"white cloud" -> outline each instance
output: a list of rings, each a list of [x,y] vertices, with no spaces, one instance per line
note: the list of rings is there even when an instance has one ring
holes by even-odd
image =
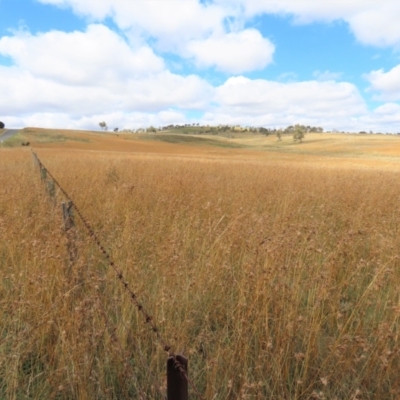
[[[247,113],[265,111],[283,112],[287,114],[305,114],[310,113],[314,115],[329,114],[339,115],[357,112],[365,112],[365,106],[364,101],[354,85],[346,82],[337,82],[328,81],[324,82],[312,81],[285,83],[263,80],[253,80],[243,77],[235,77],[227,80],[224,85],[217,88],[217,100],[222,104],[229,107],[234,108],[236,112],[242,112]]]
[[[265,14],[275,14],[293,17],[295,23],[305,24],[317,21],[328,22],[339,20],[347,22],[358,40],[363,43],[378,46],[392,46],[400,48],[400,25],[397,20],[400,13],[400,2],[396,0],[326,0],[322,1],[308,0],[215,0],[204,5],[198,0],[169,1],[165,0],[156,1],[96,0],[37,0],[45,3],[72,8],[77,14],[87,16],[96,20],[103,20],[107,16],[112,17],[121,29],[132,29],[138,33],[155,38],[164,49],[180,48],[184,42],[196,39],[204,39],[212,34],[223,32],[224,21],[228,17],[232,18],[242,26],[245,20],[249,20],[256,15]]]
[[[395,115],[400,116],[400,104],[396,103],[385,103],[374,110],[375,115],[379,115],[385,117],[391,118]]]
[[[119,36],[108,28],[102,25],[89,25],[86,32],[77,31],[70,33],[52,31],[34,36],[26,32],[20,32],[11,37],[5,36],[0,39],[0,54],[11,57],[18,66],[38,77],[53,80],[59,83],[90,86],[98,85],[104,80],[117,80],[125,79],[135,76],[141,76],[164,70],[164,61],[159,57],[146,45],[134,50]]]
[[[171,51],[180,47],[183,42],[194,39],[203,38],[214,32],[222,31],[225,12],[222,7],[212,4],[202,4],[197,0],[171,1],[166,0],[156,1],[142,0],[144,1],[108,0],[38,0],[41,2],[65,7],[69,5],[77,14],[87,16],[100,21],[104,20],[107,16],[112,18],[119,27],[124,30],[133,30],[136,34],[157,39],[158,47],[166,51]]]
[[[164,71],[144,79],[134,80],[127,85],[124,81],[119,82],[120,89],[114,92],[115,82],[110,86],[105,82],[99,87],[75,87],[36,77],[18,67],[0,67],[0,92],[8,95],[0,97],[0,108],[2,112],[2,118],[8,126],[20,127],[25,126],[35,126],[78,129],[98,129],[98,122],[105,120],[110,128],[118,127],[122,129],[165,125],[190,122],[184,113],[190,107],[205,111],[204,118],[200,119],[203,123],[212,124],[224,123],[271,127],[284,126],[297,123],[354,131],[366,130],[398,132],[400,123],[400,105],[395,103],[387,103],[370,112],[354,85],[346,82],[323,81],[289,82],[285,83],[265,80],[252,80],[242,77],[229,78],[221,87],[213,88],[196,76],[182,77]]]
[[[361,117],[358,122],[359,124],[360,130],[371,130],[375,132],[379,132],[384,133],[388,132],[391,133],[400,133],[400,105],[396,103],[385,103],[375,109],[371,112]]]
[[[232,20],[230,25],[225,19],[234,11],[211,3],[203,4],[198,0],[170,1],[166,0],[158,1],[140,1],[106,0],[95,2],[84,0],[40,0],[41,2],[60,6],[70,6],[77,14],[86,15],[99,20],[104,20],[108,15],[123,30],[132,43],[140,43],[150,39],[154,40],[153,44],[157,51],[174,53],[186,58],[194,58],[195,63],[201,67],[215,67],[222,71],[230,73],[241,73],[264,68],[271,62],[274,49],[273,44],[255,29],[240,29],[241,25]]]
[[[41,115],[52,123],[51,114],[68,114],[71,121],[75,121],[87,116],[119,112],[129,113],[140,112],[152,115],[175,107],[183,110],[204,108],[213,93],[213,89],[206,81],[195,75],[185,76],[177,75],[166,70],[162,59],[155,55],[152,50],[145,46],[133,49],[115,33],[101,25],[90,25],[86,32],[63,33],[54,31],[43,34],[33,35],[25,32],[0,39],[0,53],[12,58],[14,66],[0,66],[0,93],[8,95],[0,97],[0,107],[3,115]]]
[[[373,110],[369,111],[365,102],[358,90],[353,84],[347,82],[323,81],[281,82],[262,80],[253,80],[240,76],[228,79],[223,85],[216,88],[215,107],[209,109],[204,116],[204,122],[210,124],[237,124],[251,126],[284,127],[298,123],[308,125],[324,127],[326,130],[335,129],[355,132],[372,130],[376,132],[400,132],[400,104],[394,103],[386,103]]]
[[[0,67],[0,92],[8,96],[0,96],[0,107],[3,113],[16,114],[24,114],[37,110],[48,112],[55,112],[62,111],[70,113],[72,117],[108,111],[126,110],[130,111],[157,112],[170,107],[178,107],[184,110],[204,108],[213,92],[212,87],[199,77],[195,76],[182,77],[166,71],[144,78],[115,81],[104,80],[96,86],[72,86],[37,77],[17,67]]]
[[[346,82],[320,81],[312,81],[285,83],[263,80],[253,80],[243,77],[235,77],[227,80],[224,84],[217,88],[215,100],[218,105],[207,113],[205,118],[211,123],[236,123],[244,125],[285,126],[296,123],[319,125],[329,127],[349,124],[350,119],[367,114],[367,106],[355,86]]]
[[[100,120],[106,120],[109,125],[124,128],[185,122],[186,110],[205,111],[205,123],[238,123],[246,125],[285,126],[296,122],[340,129],[377,130],[379,125],[393,131],[400,120],[399,104],[387,103],[370,112],[354,84],[341,81],[341,74],[328,71],[315,71],[315,80],[302,82],[287,82],[288,78],[298,80],[297,75],[280,76],[284,82],[248,79],[240,76],[230,78],[222,85],[215,88],[197,75],[183,76],[169,72],[159,53],[171,52],[192,60],[200,67],[212,67],[228,73],[238,74],[264,68],[272,61],[275,46],[256,29],[244,29],[245,21],[260,13],[272,13],[292,16],[297,23],[342,20],[347,21],[360,42],[381,46],[395,46],[400,43],[400,26],[392,21],[399,12],[400,2],[389,0],[377,2],[362,0],[347,1],[283,0],[217,0],[204,4],[197,0],[169,1],[131,0],[37,0],[44,3],[73,8],[75,12],[88,17],[92,22],[111,17],[130,39],[129,43],[120,35],[100,23],[89,25],[85,32],[78,31],[69,33],[54,31],[36,35],[22,32],[0,39],[0,53],[14,61],[14,66],[0,66],[0,93],[8,94],[0,97],[0,109],[14,124],[96,129]],[[400,65],[387,72],[383,70],[372,71],[367,77],[373,90],[385,101],[400,100]],[[226,17],[233,17],[228,23]]]
[[[365,75],[366,79],[370,82],[372,90],[380,92],[380,95],[377,96],[378,99],[391,101],[400,100],[400,65],[398,65],[387,72],[382,69],[373,71]]]
[[[144,110],[151,109],[155,106],[158,108],[173,107],[178,107],[184,109],[197,109],[204,108],[213,94],[213,87],[196,75],[191,75],[186,77],[174,74],[165,70],[163,73],[154,75],[145,80],[132,81],[125,89],[124,95],[126,95],[125,104],[132,108]]]
[[[110,131],[117,127],[121,130],[124,129],[131,129],[146,128],[150,126],[158,127],[173,124],[183,124],[185,121],[185,114],[172,110],[167,110],[156,113],[144,113],[136,112],[128,113],[122,112],[104,113],[87,116],[82,116],[78,118],[72,118],[68,113],[45,113],[39,112],[17,117],[13,116],[6,116],[2,117],[7,123],[7,127],[36,127],[49,128],[99,130],[99,122],[104,120],[108,124]]]
[[[286,15],[290,14],[294,16],[299,23],[307,23],[317,20],[332,21],[336,19],[348,18],[366,9],[375,8],[377,3],[367,0],[354,0],[350,1],[342,0],[326,0],[318,2],[314,0],[234,0],[241,5],[245,13],[249,16],[265,13]],[[379,5],[385,4],[395,4],[394,0],[380,0]],[[228,5],[232,0],[216,0],[216,3]]]
[[[202,67],[215,67],[222,71],[235,74],[250,71],[263,69],[271,62],[275,47],[269,40],[265,38],[255,29],[247,29],[240,32],[235,32],[219,36],[212,36],[205,40],[201,41],[193,41],[188,44],[188,52],[193,55],[197,64]]]
[[[361,10],[354,15],[348,18],[347,21],[358,40],[362,43],[382,47],[388,47],[392,46],[400,50],[400,26],[399,22],[400,8],[400,2],[390,0],[384,1],[380,0],[379,2],[373,2],[374,6]]]
[[[322,1],[308,0],[215,0],[215,2],[223,7],[232,9],[232,2],[236,5],[236,10],[245,14],[248,20],[256,15],[265,14],[273,14],[293,17],[295,23],[304,24],[315,22],[331,22],[337,20],[342,20],[347,22],[358,40],[363,43],[378,46],[389,46],[400,47],[400,25],[397,18],[400,14],[400,2],[396,0],[326,0]]]

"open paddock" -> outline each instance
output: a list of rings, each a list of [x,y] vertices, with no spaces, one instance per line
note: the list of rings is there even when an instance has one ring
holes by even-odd
[[[56,132],[67,139],[45,139],[32,130],[17,140],[29,140],[38,156],[78,205],[175,352],[183,352],[189,359],[189,376],[206,399],[397,399],[400,395],[400,290],[400,214],[398,205],[400,190],[400,139],[396,137],[310,134],[300,146],[278,141],[270,136],[230,140],[244,147],[224,147],[201,143],[174,143],[121,135]],[[27,148],[0,149],[0,319],[0,398],[98,399],[161,398],[165,390],[165,353],[79,221],[75,240],[78,256],[71,267],[61,217],[61,194],[57,192],[57,206],[49,198]]]

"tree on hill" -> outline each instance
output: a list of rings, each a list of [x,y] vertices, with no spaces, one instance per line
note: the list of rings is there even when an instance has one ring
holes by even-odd
[[[304,127],[299,125],[295,125],[293,128],[293,136],[294,140],[299,142],[301,143],[303,138],[304,138],[305,131]]]
[[[104,122],[100,122],[99,125],[102,129],[106,131],[107,129],[108,131],[108,128],[106,122],[102,121]]]
[[[0,121],[0,129],[4,129],[5,128],[5,124],[4,123]]]
[[[157,131],[157,129],[155,127],[151,126],[145,130],[149,133],[156,133]]]
[[[323,133],[324,129],[321,127],[310,127],[310,128],[309,132],[316,133]]]
[[[283,132],[285,134],[290,134],[294,133],[295,127],[291,125],[287,127],[286,127]]]
[[[260,133],[266,136],[269,136],[270,132],[270,130],[266,128],[262,127],[260,127],[259,130]]]

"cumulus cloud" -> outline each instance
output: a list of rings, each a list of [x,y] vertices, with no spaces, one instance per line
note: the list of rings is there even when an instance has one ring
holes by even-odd
[[[381,0],[377,1],[359,0],[326,0],[317,2],[313,0],[215,0],[202,4],[200,0],[168,1],[84,0],[37,0],[43,3],[72,8],[78,15],[84,15],[97,20],[103,20],[107,17],[113,18],[120,28],[134,30],[157,39],[166,50],[181,45],[185,40],[203,39],[216,32],[222,32],[224,23],[228,17],[243,22],[261,14],[273,14],[293,17],[295,23],[305,24],[317,21],[327,22],[342,20],[348,23],[353,33],[360,42],[376,46],[392,46],[400,48],[400,24],[398,24],[398,15],[400,15],[400,2],[396,0]]]
[[[396,103],[386,103],[374,109],[374,114],[390,118],[397,114],[397,120],[399,120],[400,112],[400,104]]]
[[[365,103],[355,86],[351,83],[327,81],[323,82],[311,81],[284,83],[259,79],[253,80],[243,77],[234,77],[229,79],[221,86],[217,88],[217,100],[222,104],[233,109],[237,112],[248,113],[264,111],[272,111],[298,115],[310,113],[314,115],[328,114],[341,115],[365,111]]]
[[[347,82],[323,81],[284,82],[270,81],[261,79],[253,80],[240,76],[228,79],[222,86],[216,87],[215,106],[207,111],[204,116],[204,122],[210,124],[235,124],[253,126],[278,127],[284,127],[298,123],[306,125],[321,126],[327,130],[336,129],[343,131],[357,132],[362,130],[367,131],[395,133],[399,131],[400,115],[400,105],[396,103],[386,103],[370,111],[355,85]]]
[[[238,17],[230,8],[224,7],[211,3],[204,4],[197,0],[173,1],[139,1],[105,0],[97,2],[82,0],[39,0],[43,3],[71,7],[77,14],[84,15],[100,20],[110,17],[125,33],[134,44],[140,42],[139,37],[143,40],[152,39],[155,47],[158,51],[175,53],[185,58],[193,58],[196,64],[201,67],[215,67],[222,71],[230,73],[240,73],[262,69],[271,62],[275,46],[255,29],[240,29],[241,24],[234,23],[228,24],[226,19],[231,16]]]
[[[400,100],[400,65],[398,65],[387,72],[382,69],[373,71],[365,75],[365,78],[370,82],[371,86],[370,89],[381,93],[376,97],[382,100],[391,101]]]
[[[35,126],[78,129],[98,129],[98,122],[105,120],[110,127],[135,128],[187,123],[186,110],[191,107],[206,112],[197,122],[216,125],[221,123],[276,127],[298,123],[321,126],[328,129],[350,130],[354,131],[367,130],[396,132],[400,119],[400,105],[395,103],[387,103],[370,112],[355,86],[349,83],[329,81],[281,82],[262,80],[253,80],[240,76],[231,78],[215,89],[196,76],[183,77],[164,71],[145,79],[135,80],[127,84],[121,80],[119,91],[114,91],[115,83],[111,86],[104,82],[101,86],[92,88],[67,85],[36,77],[14,65],[14,67],[0,67],[0,91],[8,95],[0,97],[0,104],[7,126]]]
[[[40,2],[64,7],[71,7],[76,14],[86,16],[101,21],[108,17],[112,18],[119,27],[124,30],[133,30],[136,34],[156,39],[158,46],[165,51],[171,51],[181,47],[182,41],[203,38],[214,32],[223,30],[223,22],[226,15],[224,9],[214,4],[203,4],[197,0],[171,1],[156,1],[96,0],[39,0]]]
[[[375,132],[388,133],[399,133],[400,131],[399,127],[400,121],[400,105],[396,103],[385,103],[366,114],[362,116],[356,121],[357,125],[357,130],[371,130]]]
[[[337,19],[350,17],[364,10],[375,6],[376,3],[367,0],[354,0],[350,2],[345,0],[326,0],[323,2],[316,2],[313,0],[215,0],[217,4],[226,5],[232,1],[240,4],[245,13],[249,16],[253,16],[257,14],[267,13],[272,14],[291,14],[295,17],[297,22],[302,23],[312,22],[318,20],[332,21]],[[379,4],[395,4],[394,0],[381,0]]]
[[[10,66],[0,66],[0,92],[8,95],[0,97],[0,108],[5,115],[22,115],[39,114],[49,119],[49,113],[70,115],[72,121],[84,116],[124,111],[125,113],[138,112],[153,114],[175,107],[187,110],[203,108],[213,94],[213,89],[206,81],[195,75],[183,76],[172,73],[166,69],[163,61],[147,46],[132,48],[118,35],[102,25],[90,25],[86,32],[75,32],[67,33],[54,31],[42,34],[34,35],[24,32],[0,38],[0,53],[12,58],[14,64]]]
[[[12,58],[18,66],[38,77],[48,79],[67,84],[91,86],[100,84],[103,80],[120,80],[135,76],[147,75],[164,69],[164,61],[159,57],[146,45],[134,50],[118,35],[103,25],[89,25],[86,32],[75,31],[71,33],[52,31],[34,36],[27,32],[19,32],[14,36],[5,36],[0,39],[0,54]]]
[[[99,82],[99,86],[71,86],[37,77],[17,67],[0,67],[0,73],[2,77],[0,81],[0,92],[8,95],[0,97],[0,107],[4,113],[17,114],[24,114],[30,111],[39,109],[46,112],[57,112],[61,110],[75,116],[97,113],[104,111],[129,110],[152,112],[157,112],[170,107],[178,107],[185,110],[204,108],[213,92],[213,88],[205,81],[194,75],[186,77],[173,74],[167,71],[153,75],[147,78]]]
[[[106,121],[111,130],[117,127],[121,130],[124,129],[131,129],[146,128],[150,126],[163,126],[173,124],[183,124],[185,121],[185,114],[174,110],[166,110],[158,113],[124,112],[101,113],[87,116],[81,116],[77,118],[72,118],[70,114],[60,112],[54,113],[37,112],[24,116],[5,116],[4,119],[9,127],[23,127],[21,126],[34,127],[86,130],[99,130],[99,121]]]
[[[273,126],[284,126],[296,123],[312,124],[328,126],[348,123],[350,119],[367,113],[367,106],[355,86],[347,82],[321,81],[290,82],[286,83],[263,80],[253,80],[240,76],[228,79],[224,84],[216,88],[215,102],[219,105],[212,110],[208,111],[205,117],[210,123],[236,123],[244,125]]]
[[[400,27],[398,23],[398,17],[400,14],[400,3],[397,1],[381,1],[374,3],[374,7],[368,7],[364,10],[361,10],[350,17],[346,19],[357,39],[362,43],[379,47],[388,47],[392,46],[399,50],[400,48]]]
[[[202,67],[214,67],[225,72],[236,74],[265,68],[271,61],[276,47],[267,39],[262,37],[259,31],[252,29],[248,29],[238,32],[234,32],[219,36],[212,36],[205,40],[201,41],[193,41],[188,44],[188,52],[193,55],[197,64]]]
[[[0,110],[18,125],[33,125],[93,129],[101,119],[121,128],[185,122],[186,110],[204,111],[204,123],[237,123],[247,125],[282,126],[299,123],[346,129],[370,130],[380,123],[388,127],[399,121],[399,105],[393,102],[400,99],[400,65],[389,71],[375,70],[366,76],[379,98],[389,102],[370,112],[354,84],[341,81],[341,74],[328,71],[315,71],[314,80],[299,82],[297,76],[281,76],[282,82],[249,79],[241,76],[231,77],[222,85],[214,87],[197,75],[184,76],[169,72],[161,55],[172,52],[192,61],[200,68],[214,68],[229,74],[239,74],[264,68],[271,63],[275,46],[256,29],[245,28],[247,22],[258,14],[273,14],[291,16],[295,23],[310,23],[316,21],[345,20],[360,42],[377,46],[397,46],[400,42],[400,25],[393,21],[400,12],[400,3],[396,0],[381,0],[377,2],[362,0],[327,0],[319,3],[313,0],[215,0],[206,2],[198,0],[171,1],[81,0],[36,0],[43,3],[72,8],[76,14],[86,17],[91,23],[86,30],[67,33],[56,31],[33,35],[28,32],[18,32],[0,39],[0,54],[14,61],[12,66],[0,66],[0,92],[8,95],[0,97]],[[100,23],[110,17],[123,32],[123,37]]]
[[[236,5],[237,12],[243,12],[248,19],[261,14],[271,14],[287,16],[291,16],[296,24],[305,24],[315,22],[331,22],[337,20],[342,20],[348,23],[353,33],[360,42],[376,46],[389,46],[400,47],[400,26],[397,18],[400,13],[400,2],[396,0],[381,0],[377,1],[359,0],[326,0],[322,1],[308,0],[215,0],[215,2],[226,9],[233,8],[232,3]]]

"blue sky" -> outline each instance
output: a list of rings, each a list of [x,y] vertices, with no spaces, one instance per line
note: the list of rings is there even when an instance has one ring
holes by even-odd
[[[351,0],[223,0],[0,0],[0,118],[8,126],[31,126],[97,129],[99,121],[106,121],[110,127],[134,129],[143,127],[185,123],[222,124],[237,124],[248,126],[280,127],[298,123],[323,127],[327,130],[351,131],[400,132],[400,2],[396,0]]]

